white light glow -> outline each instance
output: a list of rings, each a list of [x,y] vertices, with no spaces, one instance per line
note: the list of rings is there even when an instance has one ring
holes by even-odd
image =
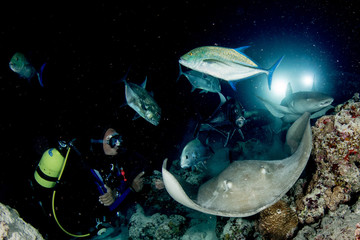
[[[272,87],[272,88],[271,92],[275,94],[278,97],[284,97],[286,92],[287,84],[288,81],[285,79],[275,79],[277,80],[273,82]]]
[[[314,75],[306,74],[308,75],[304,75],[302,78],[303,84],[306,86],[312,86],[313,84]]]

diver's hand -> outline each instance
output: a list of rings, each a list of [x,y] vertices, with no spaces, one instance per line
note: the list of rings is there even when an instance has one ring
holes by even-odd
[[[163,180],[159,179],[154,179],[153,181],[154,185],[157,190],[161,190],[165,188],[165,186]]]
[[[104,194],[100,196],[99,197],[99,202],[105,206],[109,206],[114,203],[115,199],[115,191],[114,191],[106,185],[105,186],[106,190],[107,188],[107,192]]]
[[[137,192],[141,191],[143,187],[143,183],[144,181],[143,176],[145,173],[144,171],[142,172],[136,176],[131,185],[131,186],[135,192]]]

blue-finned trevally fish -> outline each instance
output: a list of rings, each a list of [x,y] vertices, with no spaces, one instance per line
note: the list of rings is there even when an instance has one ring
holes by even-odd
[[[192,92],[196,89],[201,89],[203,93],[204,92],[208,92],[219,93],[221,90],[220,80],[219,79],[214,77],[194,70],[190,70],[185,72],[183,72],[180,65],[179,67],[180,71],[178,79],[179,79],[181,75],[184,75],[189,81],[192,86]]]
[[[22,78],[26,79],[30,82],[31,79],[36,75],[38,79],[40,86],[43,87],[43,83],[42,74],[46,63],[44,63],[41,67],[40,71],[38,72],[33,65],[30,64],[30,63],[25,56],[25,55],[19,52],[16,52],[12,57],[9,63],[9,66],[12,71],[16,73]]]
[[[180,161],[181,168],[187,168],[191,167],[194,168],[198,168],[201,166],[205,167],[205,164],[206,160],[210,159],[214,154],[214,153],[211,148],[202,144],[198,138],[195,138],[186,144],[181,154]]]
[[[199,47],[192,50],[180,57],[179,63],[185,67],[222,79],[228,81],[240,80],[263,73],[268,74],[268,86],[271,90],[272,75],[275,70],[283,59],[282,57],[269,69],[265,69],[260,67],[251,59],[242,52],[249,46],[241,47],[236,49],[214,46],[205,46],[203,47]]]
[[[128,105],[132,108],[143,118],[152,124],[156,126],[159,124],[161,116],[161,109],[152,96],[145,90],[147,79],[146,77],[144,81],[141,86],[133,83],[127,82],[124,77],[123,81],[124,81],[125,85],[125,94],[126,100]]]

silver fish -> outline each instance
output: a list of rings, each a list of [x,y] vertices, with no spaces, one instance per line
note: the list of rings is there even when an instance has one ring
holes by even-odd
[[[162,171],[165,187],[171,197],[180,203],[188,207],[201,212],[214,215],[229,217],[245,217],[253,215],[276,203],[294,184],[300,176],[308,161],[312,147],[312,136],[309,119],[311,114],[305,112],[290,128],[287,133],[287,143],[293,151],[291,156],[284,159],[267,161],[253,160],[236,161],[232,163],[216,177],[211,179],[200,186],[196,200],[190,199],[180,184],[172,174],[166,170],[167,159],[164,160]]]
[[[311,114],[311,118],[317,118],[325,114],[329,109],[334,108],[331,105],[334,99],[330,96],[326,94],[313,91],[306,91],[293,93],[290,83],[288,83],[286,97],[282,100],[280,105],[273,103],[258,96],[259,99],[263,102],[265,106],[273,116],[280,118],[285,122],[294,122],[298,118],[305,112],[309,112]]]
[[[143,118],[152,124],[156,126],[159,124],[161,116],[161,109],[156,102],[152,96],[145,90],[147,79],[146,77],[143,83],[141,86],[136,84],[128,82],[125,80],[123,80],[125,84],[125,93],[127,104],[132,108]]]
[[[245,55],[242,51],[249,47],[248,46],[235,49],[213,46],[205,46],[203,47],[195,48],[181,57],[179,61],[180,64],[188,68],[228,81],[240,80],[260,74],[264,73],[268,75],[268,86],[271,90],[272,75],[282,60],[283,56],[269,69],[260,68],[254,61]]]
[[[184,72],[181,69],[181,65],[180,67],[180,72],[179,76],[184,75],[189,81],[192,86],[192,92],[196,89],[201,89],[203,93],[204,92],[208,92],[219,93],[221,90],[220,80],[219,79],[214,77],[197,71],[191,70]]]
[[[42,74],[45,65],[44,63],[41,67],[40,72],[37,71],[34,66],[30,64],[30,63],[27,59],[22,53],[16,52],[12,57],[9,63],[9,66],[12,71],[16,73],[22,78],[26,79],[29,81],[35,76],[37,76],[40,85],[43,87]]]
[[[193,168],[197,168],[201,166],[205,167],[205,161],[211,158],[214,154],[214,153],[209,147],[205,146],[201,143],[199,139],[195,138],[186,144],[181,154],[180,161],[181,168],[187,168],[191,167]]]

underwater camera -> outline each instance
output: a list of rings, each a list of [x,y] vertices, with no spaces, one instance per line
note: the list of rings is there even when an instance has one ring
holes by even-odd
[[[53,188],[56,184],[62,170],[65,159],[61,154],[56,148],[50,148],[44,152],[36,169],[34,173],[34,177],[37,182],[37,183],[46,188]]]

